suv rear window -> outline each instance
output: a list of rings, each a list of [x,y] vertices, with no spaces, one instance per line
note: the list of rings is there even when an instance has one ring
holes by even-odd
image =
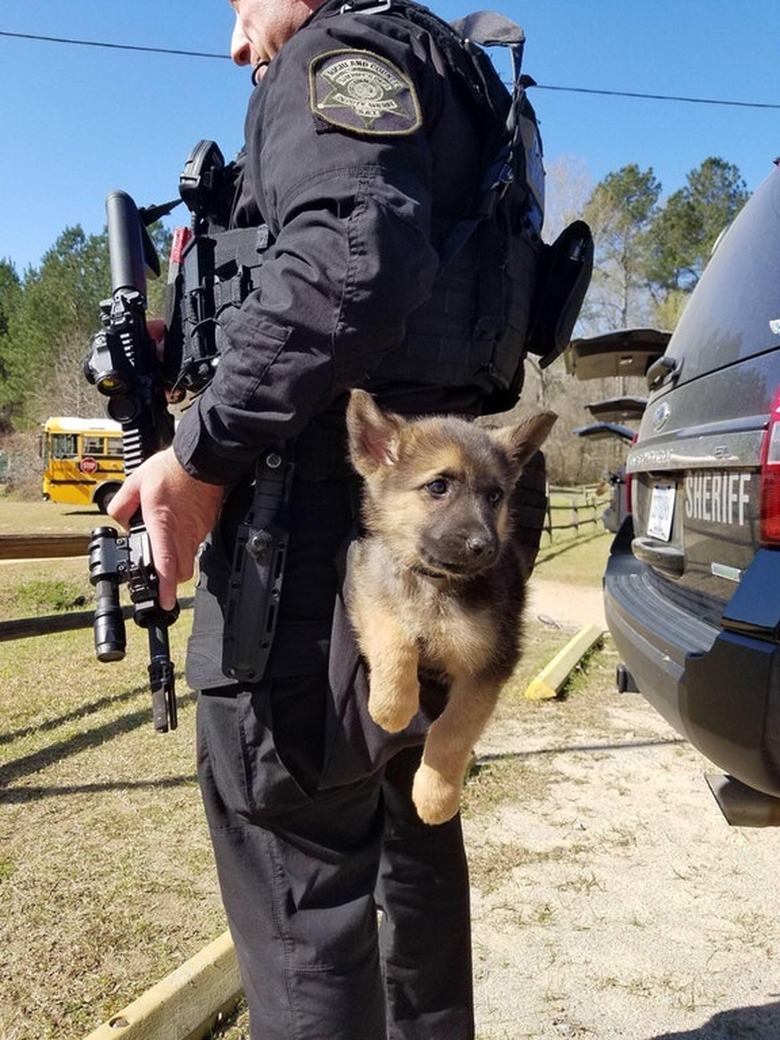
[[[717,247],[707,267],[706,274],[687,306],[667,349],[667,355],[682,362],[678,383],[687,382],[707,373],[780,346],[780,178],[771,175],[756,191],[754,204],[746,208],[722,237],[729,237],[729,250]],[[778,332],[773,332],[770,323],[777,323]]]

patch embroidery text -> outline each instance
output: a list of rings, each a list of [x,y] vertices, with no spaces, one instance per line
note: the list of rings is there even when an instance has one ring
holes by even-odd
[[[311,110],[330,124],[361,134],[380,135],[409,135],[421,126],[420,106],[412,82],[391,62],[370,52],[352,51],[337,51],[320,55],[312,61],[310,69]]]

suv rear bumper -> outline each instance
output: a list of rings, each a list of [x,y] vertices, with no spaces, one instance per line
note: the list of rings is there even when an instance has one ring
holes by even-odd
[[[664,597],[651,576],[650,568],[636,559],[631,552],[631,523],[628,519],[614,541],[604,580],[604,598],[606,621],[619,653],[647,701],[679,732],[716,766],[749,786],[772,795],[780,796],[780,647],[777,642],[727,630],[707,623]],[[760,575],[751,579],[751,570],[762,562],[758,556],[741,580],[740,597],[745,600],[752,585],[765,586]],[[756,609],[767,607],[764,596]]]

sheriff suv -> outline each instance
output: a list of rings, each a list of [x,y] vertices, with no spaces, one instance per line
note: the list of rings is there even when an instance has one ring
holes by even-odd
[[[613,543],[604,584],[606,620],[626,669],[645,698],[686,738],[725,773],[757,791],[780,797],[780,167],[776,166],[721,238],[663,354],[649,364],[647,379],[650,392],[636,441],[628,452],[626,466],[632,489],[632,511]]]

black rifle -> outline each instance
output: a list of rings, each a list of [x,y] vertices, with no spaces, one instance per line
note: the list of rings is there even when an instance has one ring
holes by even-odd
[[[124,472],[129,476],[143,461],[172,442],[175,424],[167,406],[163,368],[146,325],[146,267],[157,277],[160,263],[145,225],[168,211],[164,206],[155,211],[139,211],[130,195],[117,190],[106,197],[112,296],[101,303],[101,329],[93,338],[84,366],[85,377],[107,398],[106,412],[122,425]],[[105,662],[124,658],[126,641],[123,611],[119,601],[119,585],[127,583],[135,622],[148,631],[150,659],[149,670],[154,728],[162,733],[177,728],[174,670],[169,651],[168,628],[178,617],[179,607],[167,612],[159,606],[158,580],[141,511],[132,517],[127,537],[121,536],[110,526],[95,528],[89,548],[90,580],[96,591],[94,631],[97,660]]]

